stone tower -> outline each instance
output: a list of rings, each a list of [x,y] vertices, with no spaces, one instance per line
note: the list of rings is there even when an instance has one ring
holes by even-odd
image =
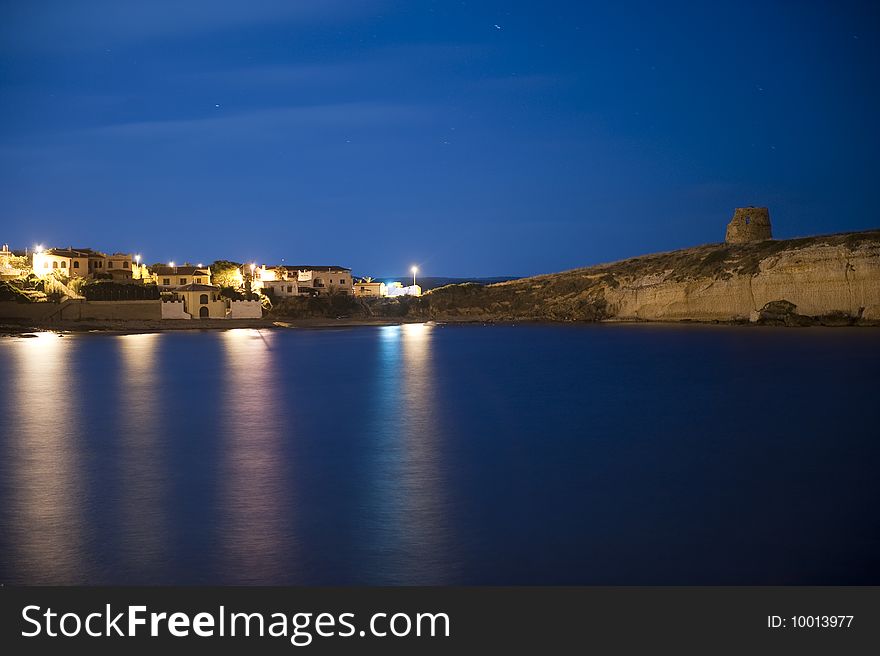
[[[768,207],[746,207],[744,208],[736,208],[732,219],[727,226],[725,243],[745,243],[772,239],[771,225]]]

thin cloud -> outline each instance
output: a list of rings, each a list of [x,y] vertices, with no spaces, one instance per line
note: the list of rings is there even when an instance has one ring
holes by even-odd
[[[433,65],[460,65],[486,54],[486,49],[472,44],[435,43],[431,44],[403,44],[370,49],[353,58],[336,61],[303,62],[285,65],[262,65],[242,66],[206,71],[182,72],[176,79],[192,82],[223,83],[244,86],[256,86],[286,84],[336,83],[364,78],[369,75],[380,75],[387,78],[399,74],[411,74],[425,71],[426,67]]]
[[[361,15],[384,4],[375,0],[262,0],[258,3],[239,0],[151,0],[147,2],[121,2],[117,0],[52,0],[48,2],[5,3],[0,15],[0,49],[8,51],[50,51],[103,48],[158,38],[189,36],[261,24],[284,23],[306,23],[331,19],[338,20]]]
[[[386,124],[393,125],[426,117],[431,113],[427,107],[399,104],[360,102],[343,103],[280,108],[188,119],[140,121],[79,130],[80,134],[97,137],[106,136],[129,137],[133,138],[216,136],[243,134],[253,136],[278,136],[282,130],[301,128],[353,128]]]

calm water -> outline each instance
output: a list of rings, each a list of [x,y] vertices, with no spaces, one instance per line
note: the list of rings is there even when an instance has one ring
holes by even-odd
[[[487,584],[879,584],[880,572],[880,330],[627,326],[405,326],[315,331],[227,331],[115,336],[0,338],[0,556],[0,582],[54,583]]]

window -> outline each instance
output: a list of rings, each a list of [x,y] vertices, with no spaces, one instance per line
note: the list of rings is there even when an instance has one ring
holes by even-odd
[[[77,268],[76,269],[80,268],[80,262],[78,261],[74,261],[73,264],[73,268]]]
[[[200,297],[200,304],[204,305],[208,304],[208,295],[206,294],[201,294]]]
[[[108,261],[108,268],[113,268],[114,266],[114,264],[112,260],[110,261]]]
[[[180,278],[180,285],[186,285],[187,283],[187,279],[185,278]]]
[[[53,261],[52,263],[52,267],[53,269],[57,269],[58,267],[58,263],[57,261]]]
[[[165,286],[170,286],[170,279],[168,278],[163,278],[163,283],[161,283]]]
[[[340,278],[339,283],[340,285],[344,285],[345,283],[345,278]]]
[[[123,261],[122,266],[123,268],[127,268],[129,266],[129,262],[127,261]]]
[[[288,293],[292,293],[293,289],[291,285],[287,286],[287,291]]]
[[[49,267],[49,263],[48,261],[44,261],[44,268],[48,268]]]
[[[200,284],[202,283],[202,279],[200,278],[195,278],[194,281],[195,283]]]
[[[67,268],[67,263],[66,261],[62,261],[61,264],[61,268]]]

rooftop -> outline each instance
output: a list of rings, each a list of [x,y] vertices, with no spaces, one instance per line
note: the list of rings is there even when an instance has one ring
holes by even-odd
[[[65,248],[51,248],[44,251],[49,254],[64,257],[72,257],[76,258],[81,257],[102,257],[106,256],[102,253],[89,248],[81,248],[75,249],[71,247]]]
[[[153,268],[153,272],[157,275],[195,275],[197,274],[210,275],[210,271],[208,267],[186,266],[177,266],[173,267],[167,266],[158,266]]]
[[[336,271],[343,272],[348,272],[352,270],[349,268],[332,265],[283,265],[281,268],[287,269],[289,271],[304,271],[308,270],[315,271],[321,271],[332,272]]]

